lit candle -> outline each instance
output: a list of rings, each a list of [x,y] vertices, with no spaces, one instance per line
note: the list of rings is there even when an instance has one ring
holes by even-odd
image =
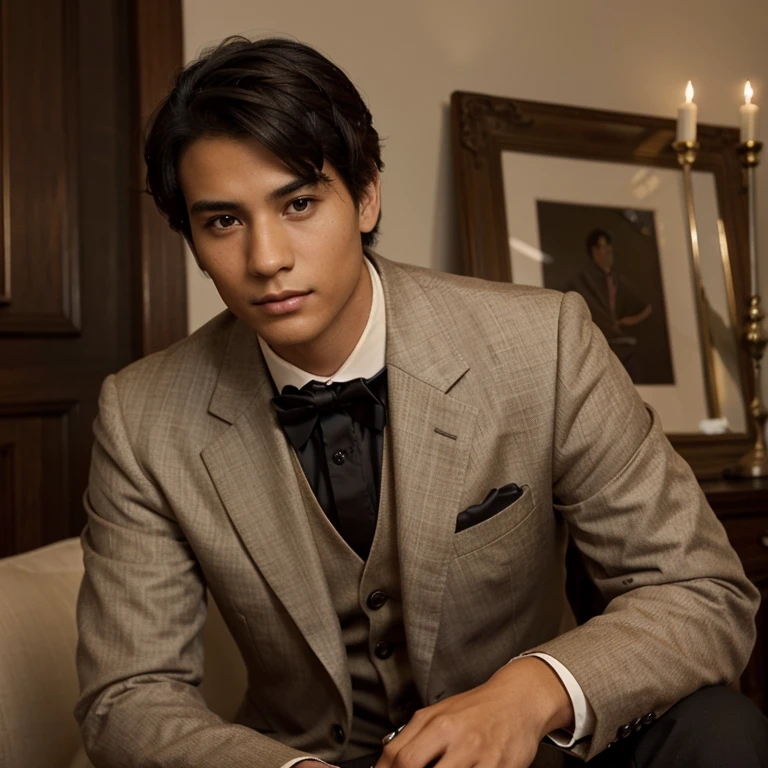
[[[740,107],[741,129],[740,137],[742,142],[757,141],[759,109],[757,105],[752,103],[752,99],[754,92],[749,81],[745,83],[744,93],[745,103]]]
[[[685,93],[686,97],[686,102],[680,105],[678,109],[677,142],[696,142],[696,136],[697,105],[693,102],[694,90],[690,80],[687,85]]]

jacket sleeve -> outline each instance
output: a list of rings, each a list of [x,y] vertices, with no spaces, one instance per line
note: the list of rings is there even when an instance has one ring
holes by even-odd
[[[203,676],[202,630],[207,613],[205,584],[195,555],[156,487],[134,457],[122,415],[114,376],[107,379],[103,385],[88,487],[84,500],[88,520],[82,535],[85,573],[78,599],[77,618],[79,633],[77,665],[81,694],[75,710],[88,756],[97,768],[164,768],[277,767],[302,754],[244,726],[227,723],[208,709],[198,688]]]
[[[739,560],[686,462],[672,448],[654,411],[645,405],[599,330],[592,324],[586,302],[576,293],[565,294],[560,307],[553,454],[553,493],[556,507],[566,521],[594,581],[608,604],[602,615],[532,650],[549,654],[566,666],[581,686],[597,717],[591,742],[581,746],[587,760],[617,739],[617,729],[651,713],[658,717],[679,700],[704,686],[731,683],[743,671],[755,640],[754,618],[759,602],[758,592],[746,577]]]

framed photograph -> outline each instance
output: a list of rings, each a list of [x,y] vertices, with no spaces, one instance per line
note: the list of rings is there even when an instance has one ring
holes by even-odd
[[[747,253],[746,212],[741,167],[735,152],[738,130],[700,125],[698,156],[691,175],[696,218],[691,221],[684,196],[682,172],[672,145],[676,127],[673,120],[590,110],[458,92],[452,96],[454,152],[465,272],[470,275],[581,293],[595,321],[642,396],[659,414],[668,436],[701,478],[716,475],[749,449],[753,436],[747,406],[751,398],[750,364],[739,334],[746,309],[747,265],[735,255]],[[698,240],[698,261],[691,248],[692,228]]]
[[[542,200],[536,200],[539,241],[541,249],[541,276],[531,276],[531,282],[564,292],[577,291],[586,300],[593,319],[635,384],[675,385],[654,210],[646,210]],[[518,248],[512,247],[512,259],[519,258]]]

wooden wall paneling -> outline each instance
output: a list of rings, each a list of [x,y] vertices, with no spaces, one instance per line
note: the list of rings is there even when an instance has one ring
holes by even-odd
[[[7,89],[4,85],[7,71],[5,38],[7,26],[6,21],[6,3],[0,3],[0,306],[9,303],[11,299],[10,222],[10,186],[8,158],[8,114],[6,102]]]
[[[0,558],[14,552],[13,543],[15,539],[15,517],[14,484],[13,480],[15,459],[13,443],[0,441]]]
[[[105,377],[145,354],[186,336],[184,261],[181,239],[170,231],[147,196],[139,194],[139,177],[143,172],[142,120],[166,92],[171,75],[182,64],[180,3],[89,0],[0,0],[0,121],[8,129],[0,134],[0,190],[10,224],[1,231],[11,247],[0,246],[0,268],[11,265],[10,300],[0,306],[0,555],[19,553],[81,532],[86,519],[82,501],[87,482],[99,390]]]
[[[182,237],[170,229],[166,221],[158,212],[151,197],[146,194],[135,194],[132,201],[133,245],[142,309],[137,337],[140,344],[139,355],[145,355],[164,348],[187,335],[187,306],[185,257]],[[169,93],[172,77],[183,63],[182,23],[181,0],[130,0],[130,11],[132,91],[134,184],[137,190],[145,190],[146,168],[144,158],[144,139],[147,123],[159,103]]]
[[[0,538],[0,557],[23,551],[67,537],[70,533],[69,517],[67,513],[70,484],[71,423],[70,414],[77,404],[72,402],[46,402],[0,406],[0,518],[3,534]]]
[[[36,9],[18,0],[5,0],[2,10],[2,71],[3,247],[4,301],[0,309],[0,335],[77,335],[80,329],[77,168],[77,2],[73,0],[35,0]]]

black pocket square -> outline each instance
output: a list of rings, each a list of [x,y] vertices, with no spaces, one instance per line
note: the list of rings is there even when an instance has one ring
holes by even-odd
[[[523,490],[515,483],[511,483],[500,488],[495,488],[490,491],[481,504],[471,506],[457,516],[455,533],[457,533],[489,519],[509,506],[523,494]]]

